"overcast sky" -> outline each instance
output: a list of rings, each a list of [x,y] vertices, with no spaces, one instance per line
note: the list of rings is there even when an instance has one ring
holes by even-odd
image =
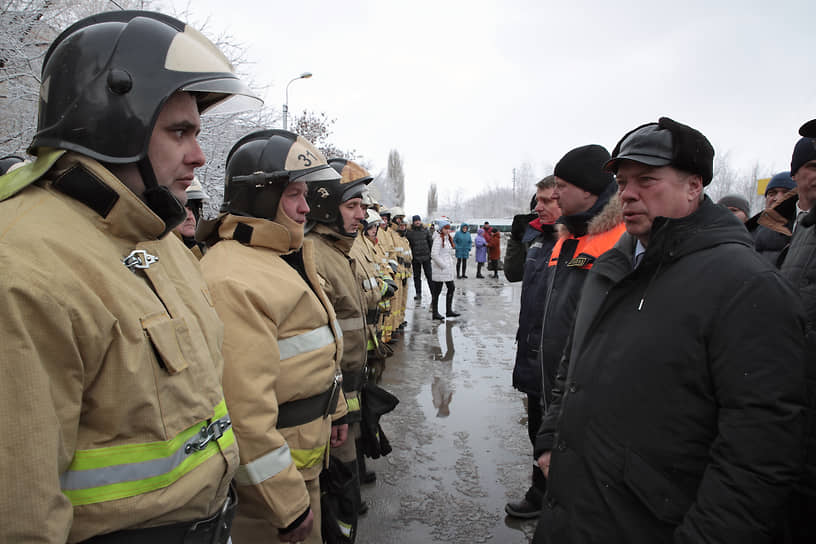
[[[454,191],[472,195],[491,185],[511,186],[512,169],[528,161],[540,178],[571,148],[595,142],[611,149],[626,131],[664,115],[699,129],[710,139],[718,154],[728,154],[732,167],[766,166],[767,175],[787,169],[801,123],[816,116],[814,0],[746,1],[533,1],[499,0],[326,1],[194,0],[190,22],[197,26],[207,19],[208,33],[227,32],[246,45],[246,56],[256,82],[270,87],[263,98],[280,110],[287,81],[307,70],[315,76],[295,82],[289,88],[289,112],[300,113],[304,108],[336,118],[332,140],[343,149],[356,149],[373,167],[373,175],[385,168],[389,150],[398,149],[406,172],[406,212],[424,214],[428,185],[437,182],[442,200]],[[163,0],[180,9],[187,0]]]

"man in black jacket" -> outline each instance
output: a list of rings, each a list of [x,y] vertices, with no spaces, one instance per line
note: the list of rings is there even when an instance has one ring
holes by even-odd
[[[806,459],[803,475],[794,492],[792,503],[789,509],[793,543],[816,543],[816,332],[813,325],[816,319],[816,230],[816,205],[816,119],[802,126],[799,133],[804,137],[797,143],[792,157],[791,168],[792,176],[797,185],[798,199],[797,209],[808,212],[798,219],[798,223],[794,228],[789,250],[781,268],[782,275],[791,281],[804,306],[807,324],[805,350],[806,384],[808,397],[805,419],[805,443]]]
[[[421,274],[423,270],[429,286],[431,282],[431,263],[430,256],[432,241],[432,236],[430,232],[423,224],[419,215],[414,215],[412,219],[412,226],[406,233],[411,249],[413,274],[415,289],[415,300],[420,300],[422,296],[422,287]]]
[[[751,218],[745,223],[746,227],[753,236],[755,249],[772,264],[778,267],[778,262],[780,255],[790,242],[793,223],[796,212],[797,195],[795,189],[796,185],[788,170],[775,174],[770,180],[765,191],[765,209]]]
[[[627,231],[613,248],[598,259],[587,277],[570,338],[558,372],[555,400],[545,415],[536,446],[541,467],[548,477],[548,495],[533,542],[650,544],[661,543],[769,543],[778,533],[785,503],[801,468],[802,405],[804,401],[802,355],[804,315],[789,284],[754,250],[747,230],[729,211],[714,204],[702,191],[712,178],[714,148],[700,132],[665,117],[629,132],[616,147],[606,169],[615,172]]]
[[[568,235],[549,243],[547,250],[538,252],[535,264],[525,271],[524,286],[519,324],[517,357],[513,375],[513,386],[528,395],[528,430],[533,443],[541,420],[542,411],[551,400],[550,394],[559,360],[568,336],[583,283],[594,260],[614,244],[623,231],[617,199],[613,199],[615,188],[612,175],[602,169],[610,154],[600,145],[585,145],[569,151],[555,166],[553,190],[550,197],[558,202],[562,216],[558,221],[566,226]],[[532,485],[521,501],[507,503],[505,510],[510,516],[522,518],[537,517],[541,509],[546,482],[540,469],[534,469]]]
[[[546,276],[550,254],[557,238],[554,226],[555,221],[560,215],[560,208],[552,196],[555,189],[555,176],[549,176],[536,183],[535,219],[528,222],[526,233],[515,242],[528,245],[523,271],[517,275],[523,276],[517,337],[517,350],[513,378],[514,387],[527,395],[528,433],[532,446],[541,421],[541,378],[538,360],[538,340],[541,324],[542,299],[546,290],[546,281],[542,281]],[[537,465],[533,462],[532,483],[522,500],[506,504],[505,511],[513,517],[526,518],[538,517],[546,487],[546,480]]]

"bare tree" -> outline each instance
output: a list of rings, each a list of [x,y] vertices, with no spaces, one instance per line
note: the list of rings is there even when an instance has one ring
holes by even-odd
[[[301,115],[295,117],[292,126],[292,131],[302,136],[316,146],[324,155],[327,159],[340,158],[354,160],[358,156],[355,150],[346,151],[341,149],[329,140],[332,133],[331,129],[336,120],[328,117],[326,113],[317,113],[308,111],[304,109]]]
[[[405,182],[405,176],[401,158],[397,150],[390,150],[388,158],[387,175],[390,180],[393,187],[395,198],[393,205],[402,207],[404,206],[405,194],[404,184]]]
[[[748,200],[752,213],[760,211],[764,206],[764,200],[762,196],[757,194],[757,182],[767,170],[759,162],[755,162],[749,170],[741,170],[734,167],[731,162],[729,152],[715,157],[713,179],[705,191],[715,203],[724,196],[731,194],[742,196]]]
[[[427,198],[427,215],[430,220],[436,213],[438,209],[438,199],[437,186],[435,183],[431,183],[428,191]]]

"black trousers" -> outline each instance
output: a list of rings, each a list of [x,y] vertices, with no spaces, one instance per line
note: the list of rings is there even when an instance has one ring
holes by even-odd
[[[537,395],[528,394],[528,435],[533,447],[535,447],[536,436],[543,416],[541,402],[541,397]],[[546,491],[546,479],[543,473],[538,466],[534,466],[532,476],[532,486],[527,498],[530,500],[530,493],[537,494],[541,494],[537,497],[540,501]]]
[[[413,277],[416,296],[421,296],[422,290],[422,280],[421,273],[424,269],[424,273],[429,286],[432,284],[431,275],[431,261],[429,260],[422,262],[412,261]]]
[[[439,282],[433,281],[430,283],[432,298],[432,303],[431,308],[434,313],[438,313],[438,301],[442,290],[443,282],[446,287],[446,310],[450,311],[455,288],[455,284],[454,281]]]
[[[457,277],[461,277],[466,275],[467,262],[467,258],[457,258],[456,270],[457,272]]]

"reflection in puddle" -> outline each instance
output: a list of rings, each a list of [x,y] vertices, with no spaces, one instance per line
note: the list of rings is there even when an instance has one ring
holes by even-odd
[[[437,417],[446,417],[451,414],[449,405],[452,399],[453,393],[447,380],[440,379],[440,376],[435,376],[431,388],[434,408],[437,408]]]

